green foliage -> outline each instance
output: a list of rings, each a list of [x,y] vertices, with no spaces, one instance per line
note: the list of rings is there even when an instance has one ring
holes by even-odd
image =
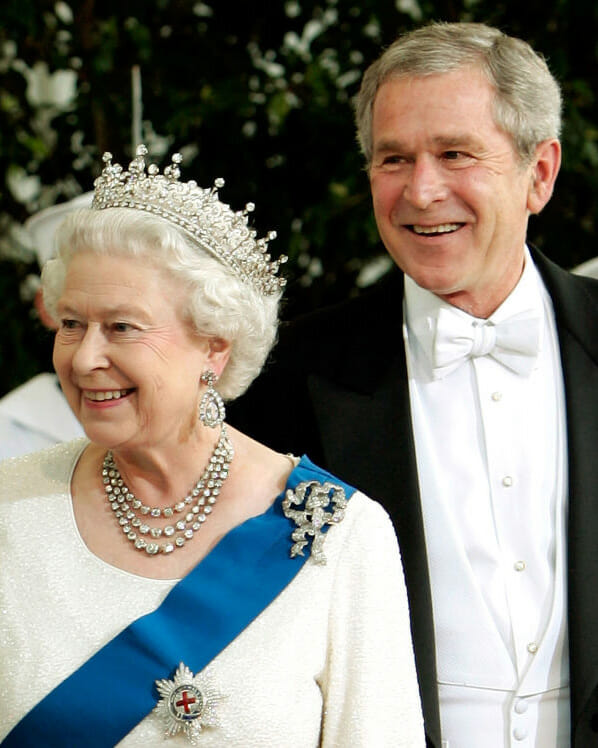
[[[28,274],[38,272],[26,243],[16,229],[31,213],[90,189],[103,151],[109,149],[120,162],[131,155],[131,68],[139,64],[143,86],[143,137],[156,161],[175,148],[185,153],[184,174],[204,185],[223,175],[227,184],[222,194],[234,207],[256,202],[255,224],[260,233],[275,227],[279,236],[272,251],[290,254],[286,316],[354,293],[356,277],[366,262],[383,253],[371,215],[368,187],[354,135],[351,102],[364,69],[399,32],[431,19],[485,21],[528,40],[546,55],[565,92],[564,163],[554,199],[530,227],[531,238],[563,266],[572,266],[596,254],[595,240],[598,194],[598,124],[596,94],[598,5],[580,0],[528,0],[527,4],[508,0],[293,0],[266,3],[183,0],[101,0],[4,0],[0,5],[0,257],[1,339],[0,394],[37,371],[50,368],[48,339],[30,313],[30,301],[20,296]]]

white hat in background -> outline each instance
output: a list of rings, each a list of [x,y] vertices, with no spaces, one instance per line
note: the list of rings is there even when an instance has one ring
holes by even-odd
[[[55,252],[55,236],[56,230],[69,213],[76,209],[87,208],[91,207],[93,192],[88,192],[80,195],[67,202],[58,204],[42,210],[28,218],[24,225],[32,239],[34,249],[36,253],[40,269]]]

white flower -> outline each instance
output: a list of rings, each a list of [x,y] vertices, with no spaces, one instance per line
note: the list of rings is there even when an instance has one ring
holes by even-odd
[[[30,202],[38,196],[41,188],[41,182],[39,177],[34,175],[28,175],[26,171],[18,165],[13,164],[8,167],[6,178],[7,185],[11,193],[16,201],[23,204]]]
[[[60,70],[50,73],[45,62],[37,61],[32,69],[25,66],[23,73],[27,81],[27,87],[26,96],[30,104],[35,107],[46,106],[54,107],[60,111],[66,111],[75,99],[77,75],[74,70]]]
[[[22,225],[15,222],[10,222],[0,237],[0,258],[12,261],[30,263],[35,260],[35,256],[30,235]]]
[[[57,17],[65,24],[73,24],[73,13],[71,7],[65,2],[60,1],[55,4],[54,10]]]
[[[390,270],[393,265],[393,261],[388,255],[384,254],[369,260],[363,265],[356,279],[356,286],[359,288],[364,288],[373,284],[386,273]]]
[[[213,16],[213,9],[205,3],[201,2],[197,2],[193,7],[193,13],[199,17],[204,17],[204,18]]]
[[[416,21],[421,21],[423,17],[423,12],[417,0],[396,0],[395,4],[398,11],[407,14],[412,19]]]

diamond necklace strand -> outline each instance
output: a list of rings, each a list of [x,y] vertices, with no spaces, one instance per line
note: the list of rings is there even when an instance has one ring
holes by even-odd
[[[125,484],[115,463],[111,449],[107,452],[104,458],[102,470],[102,478],[107,499],[124,534],[137,550],[143,550],[151,556],[163,553],[168,554],[183,546],[205,522],[217,500],[221,488],[229,473],[229,467],[234,455],[233,447],[227,435],[226,425],[222,424],[221,433],[212,455],[201,477],[186,497],[172,506],[163,509],[149,507],[139,500]],[[141,517],[136,514],[137,509],[144,516],[169,518],[176,514],[181,514],[186,510],[185,517],[164,527],[152,527]],[[168,539],[163,543],[155,542],[163,536]]]

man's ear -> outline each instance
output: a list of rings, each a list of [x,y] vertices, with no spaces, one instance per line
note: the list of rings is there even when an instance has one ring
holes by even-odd
[[[532,166],[531,176],[527,204],[528,209],[531,214],[538,214],[547,203],[552,195],[554,186],[561,162],[561,147],[558,139],[550,139],[541,142],[537,147]]]

